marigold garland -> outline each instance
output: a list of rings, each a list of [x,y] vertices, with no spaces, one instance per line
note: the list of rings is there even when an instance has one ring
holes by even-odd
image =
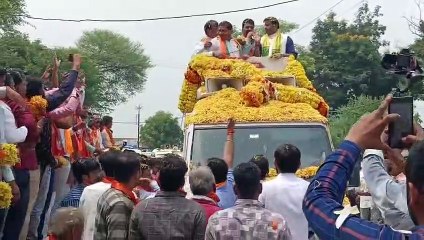
[[[265,98],[264,94],[265,90],[264,88],[264,84],[260,82],[249,82],[248,84],[241,89],[240,94],[246,106],[253,107],[260,107],[264,102]]]
[[[15,144],[0,144],[0,166],[13,166],[20,162],[19,152]]]
[[[47,100],[45,99],[41,96],[33,96],[29,101],[30,109],[32,113],[36,120],[37,121],[38,121],[45,115],[47,106]]]
[[[280,101],[272,100],[260,107],[249,107],[245,106],[239,91],[232,88],[226,88],[206,98],[199,100],[194,107],[193,113],[187,115],[185,123],[188,124],[223,123],[227,122],[229,118],[233,118],[237,122],[243,123],[248,122],[318,122],[326,124],[328,120],[320,114],[308,104],[302,103],[290,104],[292,103],[284,103]]]
[[[196,102],[198,85],[190,83],[186,80],[184,80],[182,88],[182,91],[180,95],[178,107],[182,113],[188,113],[192,112]]]
[[[11,187],[8,183],[1,181],[0,184],[0,209],[6,209],[10,207],[13,196]]]
[[[230,116],[239,122],[316,122],[327,123],[327,117],[329,108],[322,97],[315,93],[312,84],[306,76],[303,67],[294,57],[290,57],[286,69],[281,72],[264,71],[245,61],[236,59],[219,59],[204,55],[197,55],[191,61],[184,80],[179,102],[179,109],[184,113],[189,113],[186,118],[186,124],[217,123],[226,122]],[[248,84],[239,91],[232,89],[223,89],[201,100],[197,100],[197,90],[201,86],[200,92],[205,92],[204,82],[206,78],[229,77],[246,80]],[[297,87],[273,84],[265,80],[265,76],[289,76],[296,76]]]

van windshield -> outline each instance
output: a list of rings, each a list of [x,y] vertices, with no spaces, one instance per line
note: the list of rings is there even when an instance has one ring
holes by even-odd
[[[244,126],[236,127],[236,131],[234,141],[235,147],[234,162],[234,166],[248,161],[255,155],[261,154],[265,156],[269,159],[270,167],[274,167],[273,160],[273,155],[276,148],[283,144],[291,144],[299,148],[301,152],[301,159],[302,167],[307,167],[313,165],[319,165],[332,150],[327,131],[323,126],[299,125],[291,126]],[[192,164],[197,165],[205,165],[208,158],[215,157],[222,158],[224,146],[226,139],[226,128],[206,128],[202,129],[195,129],[191,154]]]

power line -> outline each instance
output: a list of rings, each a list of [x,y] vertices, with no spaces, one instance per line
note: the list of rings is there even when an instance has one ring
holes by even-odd
[[[267,5],[256,7],[241,9],[210,13],[195,14],[187,15],[176,16],[162,17],[153,18],[135,19],[73,19],[51,18],[36,17],[29,15],[23,15],[23,17],[30,19],[36,20],[51,21],[74,22],[142,22],[153,21],[164,20],[179,19],[197,17],[208,16],[219,15],[249,11],[263,9],[272,7],[285,4],[300,1],[298,0],[289,0],[281,2]]]
[[[313,23],[321,17],[330,11],[344,1],[346,0],[340,0],[340,1],[333,5],[318,16],[298,29],[292,34],[294,34],[302,30],[308,26]]]

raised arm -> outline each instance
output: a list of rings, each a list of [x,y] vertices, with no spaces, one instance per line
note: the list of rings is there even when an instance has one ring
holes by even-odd
[[[229,169],[233,168],[234,158],[234,131],[235,123],[233,119],[230,119],[227,126],[227,137],[224,148],[223,158],[227,164],[227,165]]]
[[[46,95],[46,99],[48,102],[48,107],[47,112],[49,112],[57,108],[58,107],[69,97],[73,90],[75,86],[78,76],[78,72],[80,68],[81,60],[81,56],[77,54],[75,54],[73,60],[74,58],[73,66],[72,70],[71,70],[67,80],[62,83],[58,90],[53,93],[49,95]]]
[[[54,62],[54,66],[52,72],[52,80],[51,78],[52,84],[52,88],[58,88],[59,86],[59,69],[61,62],[62,61],[58,59],[56,55],[55,54],[53,61]]]
[[[80,98],[78,92],[76,88],[75,87],[71,95],[68,99],[68,102],[62,106],[59,107],[53,110],[48,113],[48,116],[53,119],[58,119],[70,116],[76,112],[78,107],[80,104]]]
[[[386,144],[382,143],[380,137],[387,124],[399,116],[390,114],[383,117],[392,98],[388,97],[379,108],[379,109],[368,115],[363,117],[359,122],[352,127],[345,141],[340,145],[339,149],[332,153],[326,160],[312,181],[306,193],[303,203],[303,211],[311,227],[320,239],[400,239],[402,234],[394,231],[391,227],[376,224],[350,215],[339,227],[336,227],[336,222],[339,216],[334,211],[344,209],[341,204],[348,180],[351,175],[355,164],[363,148],[378,149],[385,149],[389,148]]]

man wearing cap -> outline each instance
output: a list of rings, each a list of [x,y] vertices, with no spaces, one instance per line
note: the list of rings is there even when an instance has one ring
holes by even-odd
[[[261,44],[262,48],[261,55],[263,57],[268,57],[281,58],[285,54],[290,54],[297,55],[294,44],[293,40],[287,35],[283,34],[279,29],[279,21],[274,17],[268,17],[264,19],[264,26],[266,34],[261,38]]]

